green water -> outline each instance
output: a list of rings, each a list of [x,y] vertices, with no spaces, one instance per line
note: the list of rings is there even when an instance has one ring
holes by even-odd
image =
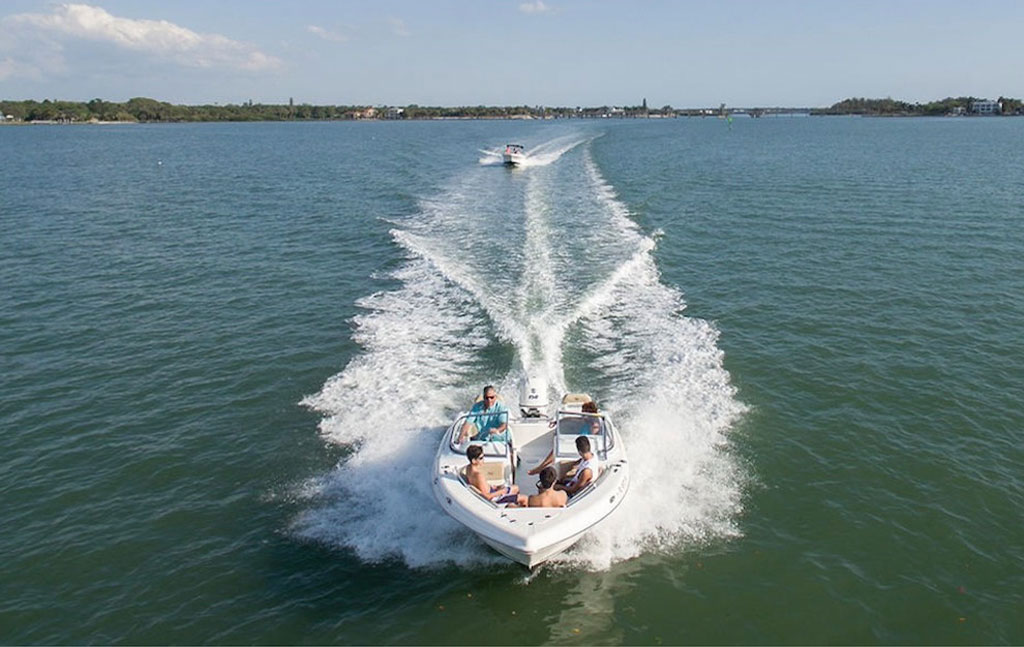
[[[333,123],[0,128],[5,167],[0,177],[0,557],[0,643],[796,644],[1015,644],[1024,642],[1024,417],[1019,406],[1024,389],[1024,121],[1016,119],[909,119],[769,118],[604,122]],[[634,484],[621,510],[569,552],[532,575],[495,555],[442,513],[426,482],[440,428],[488,381],[508,389],[524,366],[544,371],[558,387],[590,391],[617,418],[630,453]],[[517,140],[534,150],[537,165],[509,171],[480,152]]]

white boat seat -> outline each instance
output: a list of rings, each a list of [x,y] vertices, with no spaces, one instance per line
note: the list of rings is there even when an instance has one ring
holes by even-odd
[[[562,399],[562,404],[569,406],[574,405],[578,407],[587,402],[593,401],[588,394],[582,393],[566,393]]]
[[[504,468],[507,463],[494,461],[485,462],[481,464],[481,469],[489,485],[494,486],[500,486],[507,485]],[[468,486],[468,480],[466,474],[466,470],[468,466],[464,466],[459,469],[459,476]]]

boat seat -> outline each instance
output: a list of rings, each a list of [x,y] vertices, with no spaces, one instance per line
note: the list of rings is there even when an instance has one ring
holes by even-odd
[[[562,405],[571,405],[582,406],[584,403],[592,401],[591,397],[587,394],[583,393],[566,393],[562,399]]]
[[[504,469],[506,462],[486,461],[482,464],[481,469],[489,485],[496,486],[507,485]],[[459,471],[459,476],[468,486],[468,480],[466,474],[466,470],[468,466],[462,466]]]

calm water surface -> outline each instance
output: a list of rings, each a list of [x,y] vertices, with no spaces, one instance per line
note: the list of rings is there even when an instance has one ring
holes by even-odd
[[[1024,340],[1024,119],[768,118],[724,121],[312,123],[0,128],[0,424],[0,643],[724,644],[746,643],[1017,644],[1024,642]],[[523,369],[543,372],[558,389],[587,390],[617,417],[629,450],[635,480],[624,506],[572,550],[533,574],[502,560],[440,512],[426,485],[441,426],[490,381],[508,394]],[[508,141],[522,141],[533,153],[533,165],[508,171],[486,153]]]

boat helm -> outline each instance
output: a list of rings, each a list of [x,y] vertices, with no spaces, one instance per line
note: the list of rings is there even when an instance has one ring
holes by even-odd
[[[519,399],[519,405],[521,413],[524,417],[541,417],[548,406],[548,388],[547,381],[542,377],[532,374],[528,374],[521,380]]]

